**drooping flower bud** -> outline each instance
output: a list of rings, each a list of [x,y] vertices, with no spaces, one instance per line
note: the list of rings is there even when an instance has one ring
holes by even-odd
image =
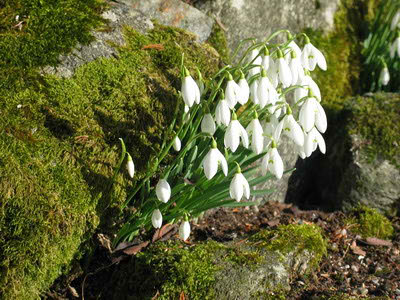
[[[180,226],[179,229],[179,236],[182,240],[186,241],[188,238],[190,234],[191,230],[190,225],[188,221],[183,221]]]
[[[178,136],[176,136],[173,143],[173,147],[175,151],[179,152],[181,149],[181,142]]]
[[[170,186],[166,180],[164,179],[160,179],[156,187],[156,193],[158,200],[159,200],[164,203],[167,203],[170,198],[171,194],[171,190]]]
[[[157,229],[157,228],[161,228],[162,222],[162,215],[159,209],[155,209],[152,214],[152,223],[153,227]]]
[[[133,161],[131,156],[128,152],[127,154],[127,169],[130,177],[132,178],[134,177],[134,173],[135,169]]]

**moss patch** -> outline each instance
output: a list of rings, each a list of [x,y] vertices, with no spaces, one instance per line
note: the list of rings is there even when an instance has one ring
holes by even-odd
[[[357,97],[348,101],[344,107],[351,112],[348,122],[348,132],[351,134],[356,134],[361,136],[365,142],[363,145],[360,145],[367,155],[370,160],[373,160],[380,156],[388,160],[395,166],[400,167],[400,148],[398,144],[400,140],[400,96],[395,94],[378,93],[367,97]]]
[[[392,225],[390,221],[384,216],[374,209],[363,206],[358,208],[357,208],[352,212],[353,216],[347,220],[348,225],[352,225],[350,230],[355,233],[360,235],[364,238],[371,237],[376,237],[382,239],[389,239],[393,236],[394,230]]]
[[[276,261],[280,255],[291,254],[297,257],[306,254],[309,258],[307,271],[315,267],[326,252],[326,243],[321,234],[321,230],[317,226],[303,224],[305,225],[294,225],[280,226],[275,230],[262,231],[250,238],[246,243],[226,245],[211,241],[190,247],[180,242],[157,243],[135,257],[128,263],[115,270],[110,285],[113,289],[105,288],[103,291],[113,293],[104,295],[112,299],[150,299],[159,291],[159,299],[178,299],[182,293],[191,299],[218,299],[229,291],[230,295],[248,295],[249,290],[260,291],[256,294],[263,299],[272,299],[267,292],[276,291],[280,293],[285,289],[284,284],[272,284],[282,276],[280,269],[275,270]],[[253,281],[248,285],[239,286],[238,281],[245,280]],[[271,278],[266,274],[266,272],[270,273]],[[244,287],[246,291],[240,291]]]
[[[42,76],[34,68],[38,64],[19,61],[15,58],[14,62],[7,65],[6,71],[0,75],[0,128],[4,129],[0,135],[0,168],[1,172],[0,193],[0,291],[4,299],[36,299],[41,292],[47,289],[56,278],[67,271],[72,258],[80,258],[83,252],[81,244],[88,240],[99,223],[103,232],[110,229],[110,215],[118,211],[118,204],[125,199],[128,184],[133,184],[124,171],[118,175],[112,189],[111,178],[120,154],[118,137],[123,137],[136,165],[136,181],[145,173],[146,163],[159,150],[164,129],[170,122],[180,87],[179,73],[181,52],[185,52],[185,63],[192,72],[197,65],[206,77],[215,72],[219,62],[218,56],[210,46],[198,44],[192,35],[180,30],[162,26],[157,26],[145,36],[129,28],[125,29],[126,46],[119,48],[119,59],[98,59],[79,68],[72,78],[63,79],[48,75]],[[17,65],[24,65],[33,75],[17,81],[11,86],[2,76],[13,71]],[[164,50],[142,48],[149,44],[163,44]]]
[[[230,50],[227,43],[226,35],[223,29],[220,27],[216,21],[214,24],[210,35],[206,42],[210,44],[213,48],[215,48],[221,57],[221,58],[226,64],[230,64],[231,60],[230,55]]]
[[[342,0],[339,8],[335,15],[334,23],[336,30],[324,35],[321,31],[308,29],[305,31],[310,38],[312,43],[323,52],[326,58],[328,67],[328,71],[322,71],[317,68],[313,75],[321,90],[323,103],[326,107],[334,109],[341,109],[346,98],[356,95],[360,90],[359,76],[362,66],[361,43],[367,38],[369,22],[373,19],[374,7],[380,2],[376,0],[360,1],[362,0]]]

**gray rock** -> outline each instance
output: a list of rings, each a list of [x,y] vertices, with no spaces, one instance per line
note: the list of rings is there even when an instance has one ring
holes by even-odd
[[[130,26],[142,33],[153,28],[153,23],[152,19],[156,19],[160,24],[173,26],[188,30],[198,35],[200,43],[207,39],[211,32],[214,21],[203,13],[179,0],[154,0],[150,1],[132,0],[119,0],[121,1],[111,3],[111,8],[103,13],[102,17],[108,21],[107,30],[93,31],[94,41],[88,45],[77,45],[70,55],[59,56],[60,63],[56,68],[50,67],[45,67],[42,71],[49,74],[55,74],[62,77],[69,77],[73,75],[76,68],[86,63],[101,57],[108,57],[117,56],[117,51],[111,46],[112,44],[123,45],[124,41],[122,30],[125,25]]]
[[[211,1],[201,1],[196,7],[212,16],[216,17],[226,28],[229,49],[235,49],[239,42],[245,38],[254,37],[261,40],[273,32],[282,29],[287,29],[295,33],[304,28],[311,27],[309,28],[328,30],[332,29],[334,25],[334,15],[338,7],[339,0],[322,0],[318,1],[302,0],[254,0],[250,1],[242,0],[215,0]]]

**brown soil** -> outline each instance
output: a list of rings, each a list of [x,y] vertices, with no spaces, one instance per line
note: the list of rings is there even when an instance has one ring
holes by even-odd
[[[321,262],[319,268],[305,278],[299,277],[291,279],[291,291],[286,295],[286,299],[328,299],[333,296],[342,299],[346,296],[354,296],[358,299],[380,297],[384,299],[400,299],[400,219],[395,217],[391,220],[395,228],[394,238],[388,243],[378,239],[366,240],[352,233],[345,221],[347,217],[344,213],[340,212],[325,213],[317,210],[303,211],[290,204],[272,203],[267,203],[257,209],[251,208],[243,208],[230,210],[220,209],[203,219],[197,224],[192,226],[192,233],[188,243],[194,244],[210,239],[221,241],[227,241],[244,238],[262,229],[272,228],[281,224],[295,224],[308,223],[316,224],[322,228],[329,245],[328,254]],[[86,299],[101,299],[100,294],[105,282],[109,282],[112,272],[116,269],[115,265],[126,263],[125,257],[129,257],[122,253],[118,255],[112,254],[107,249],[107,239],[100,241],[99,246],[86,271],[81,273],[79,277],[66,280],[70,283],[66,287],[65,279],[58,282],[50,293],[45,296],[46,299],[75,299],[82,298],[82,290]],[[146,251],[146,247],[132,251]],[[168,238],[177,238],[176,233],[172,235]]]

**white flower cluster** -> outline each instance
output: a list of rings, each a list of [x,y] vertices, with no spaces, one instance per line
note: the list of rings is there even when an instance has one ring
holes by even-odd
[[[228,66],[221,74],[224,78],[224,83],[217,88],[221,98],[215,103],[209,103],[202,99],[205,88],[201,77],[197,82],[192,78],[188,69],[184,68],[184,76],[181,88],[181,93],[185,106],[186,122],[190,119],[188,116],[194,106],[204,104],[204,108],[200,127],[202,132],[210,136],[211,140],[211,146],[202,162],[205,177],[210,181],[216,175],[220,166],[224,175],[228,176],[228,164],[226,158],[217,147],[217,131],[224,132],[223,144],[225,148],[225,153],[240,151],[240,146],[249,149],[257,155],[264,153],[261,162],[261,170],[264,176],[269,170],[278,180],[282,177],[285,168],[278,149],[282,135],[286,135],[292,141],[299,156],[303,159],[310,156],[317,147],[325,154],[325,142],[321,134],[327,130],[327,120],[324,110],[321,105],[321,94],[318,86],[310,76],[310,72],[318,66],[325,71],[327,66],[324,56],[318,49],[311,44],[309,39],[305,35],[305,45],[302,51],[292,38],[280,48],[269,48],[268,44],[251,47],[245,61],[235,67]],[[250,187],[238,164],[237,171],[230,184],[229,190],[231,198],[239,201],[244,197],[249,200],[250,194]],[[161,179],[156,186],[156,195],[160,201],[165,203],[171,198],[171,189],[166,179]],[[185,241],[190,233],[190,225],[186,217],[180,226],[179,235]],[[240,106],[251,107],[254,116],[241,123]],[[152,216],[152,223],[155,228],[160,228],[162,224],[162,216],[159,209],[154,209]],[[176,151],[181,151],[181,142],[176,134],[174,138],[173,146]],[[293,103],[289,103],[285,97],[289,92],[293,93]],[[236,80],[232,74],[238,75]],[[214,109],[209,110],[208,105]]]

